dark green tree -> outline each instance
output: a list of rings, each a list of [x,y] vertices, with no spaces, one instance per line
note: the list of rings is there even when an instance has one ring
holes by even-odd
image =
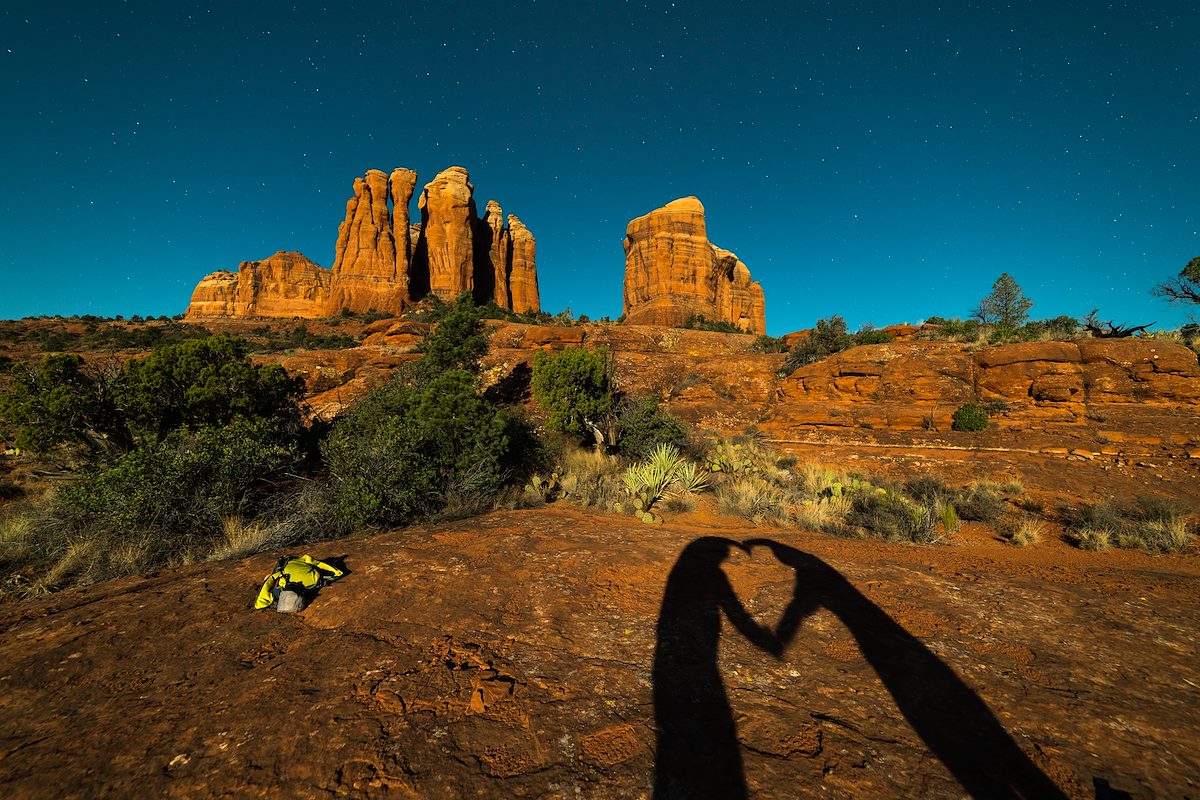
[[[688,442],[688,432],[684,423],[664,409],[655,397],[626,398],[617,404],[616,412],[620,436],[619,444],[621,453],[634,460],[641,461],[648,459],[655,448],[662,444],[670,444],[682,450]]]
[[[1152,294],[1171,302],[1200,304],[1200,255],[1190,261],[1181,271],[1175,279],[1158,284],[1152,290]]]
[[[780,377],[786,377],[800,367],[823,359],[854,346],[856,340],[847,333],[847,324],[841,316],[835,315],[827,319],[819,319],[808,337],[796,344],[792,349],[778,373]]]
[[[1033,305],[1033,301],[1026,297],[1017,283],[1006,271],[996,281],[993,285],[991,293],[981,300],[972,315],[983,324],[996,324],[1014,330],[1025,324],[1029,316],[1029,312]]]
[[[175,429],[228,424],[237,419],[273,419],[285,424],[298,420],[297,402],[303,391],[302,380],[289,376],[280,365],[253,365],[248,356],[248,344],[240,338],[221,334],[157,348],[147,358],[128,362],[119,377],[117,391],[119,405],[133,428],[159,441]]]
[[[396,380],[384,385],[360,401],[349,414],[337,422],[322,449],[334,484],[336,506],[341,516],[352,524],[399,524],[432,515],[446,506],[449,494],[467,495],[480,503],[490,500],[500,490],[516,456],[513,450],[515,420],[476,394],[474,376],[464,370],[450,370],[433,377],[427,385],[419,388]]]
[[[548,414],[547,427],[564,433],[581,436],[591,434],[598,448],[614,436],[606,434],[611,427],[609,419],[613,404],[613,397],[607,347],[600,347],[595,350],[569,347],[554,355],[539,351],[534,358],[531,385],[534,398]]]
[[[48,452],[61,444],[81,447],[94,458],[111,451],[123,452],[133,448],[134,439],[115,397],[116,369],[111,365],[88,365],[78,354],[51,354],[36,363],[16,366],[11,371],[13,379],[10,391],[0,396],[0,419],[17,427],[16,442],[19,447],[37,452]]]
[[[479,371],[479,362],[488,351],[488,337],[483,323],[484,309],[476,306],[470,293],[462,293],[438,321],[436,327],[418,348],[424,356],[416,368],[419,375],[426,379],[449,370],[463,370],[474,373]]]
[[[128,361],[118,372],[113,366],[89,365],[74,354],[47,355],[35,364],[16,369],[12,389],[0,399],[0,416],[18,428],[17,439],[21,447],[43,452],[60,445],[81,446],[93,460],[113,451],[126,453],[145,441],[161,441],[174,430],[226,425],[238,420],[268,420],[282,433],[296,430],[299,420],[297,404],[304,385],[278,365],[253,365],[247,354],[247,343],[234,337],[219,335],[159,347],[144,359]]]

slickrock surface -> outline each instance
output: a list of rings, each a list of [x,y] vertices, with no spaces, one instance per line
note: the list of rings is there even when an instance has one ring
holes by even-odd
[[[657,527],[614,516],[581,513],[560,505],[311,546],[317,558],[343,558],[350,573],[297,616],[249,610],[258,585],[279,554],[185,568],[0,607],[0,786],[12,797],[460,797],[643,798],[706,790],[722,797],[827,798],[1095,797],[1100,787],[1142,798],[1183,798],[1200,792],[1200,609],[1197,560],[1122,552],[1080,553],[1056,542],[1017,551],[969,528],[953,548],[840,540],[801,532],[754,528],[697,515]]]
[[[629,222],[624,243],[626,262],[624,286],[624,310],[626,322],[633,324],[680,325],[693,316],[701,316],[710,321],[729,322],[750,333],[765,333],[765,314],[762,287],[750,279],[749,271],[733,253],[715,247],[708,241],[703,206],[697,198],[687,196]]]
[[[237,272],[218,271],[204,277],[196,287],[186,312],[186,317],[293,317],[314,318],[324,316],[331,282],[331,273],[299,253],[280,251],[265,260],[241,262]]]

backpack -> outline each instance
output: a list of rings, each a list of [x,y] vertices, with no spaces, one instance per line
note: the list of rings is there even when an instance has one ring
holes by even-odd
[[[306,554],[301,556],[283,556],[263,583],[255,603],[255,609],[264,609],[278,603],[278,610],[286,612],[301,610],[320,588],[332,583],[344,575],[343,571],[324,562],[319,561]]]

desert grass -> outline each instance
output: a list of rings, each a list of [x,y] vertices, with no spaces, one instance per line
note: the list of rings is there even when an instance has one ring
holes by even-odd
[[[592,449],[566,448],[560,456],[559,470],[561,477],[561,496],[571,502],[585,508],[591,507],[610,508],[621,500],[624,486],[622,478],[624,469],[619,458]]]
[[[757,525],[766,523],[785,524],[790,523],[790,517],[785,507],[785,497],[783,491],[777,486],[761,477],[752,475],[729,479],[716,486],[715,493],[718,508],[722,513],[747,519]]]
[[[1107,550],[1112,546],[1113,535],[1111,530],[1105,527],[1085,527],[1076,530],[1073,535],[1077,547],[1082,550],[1096,552]]]
[[[685,513],[695,510],[696,506],[696,501],[693,495],[685,493],[681,493],[667,497],[662,504],[664,510],[674,513]]]
[[[1152,552],[1165,553],[1180,553],[1189,549],[1192,544],[1193,536],[1190,520],[1184,515],[1180,514],[1164,519],[1147,520],[1142,531],[1142,547]]]
[[[1139,497],[1132,501],[1107,503],[1064,510],[1064,517],[1073,532],[1077,546],[1086,550],[1100,550],[1112,545],[1126,549],[1138,549],[1157,554],[1175,554],[1191,550],[1195,544],[1194,526],[1189,509],[1173,499],[1157,497]]]
[[[97,560],[101,556],[99,543],[94,539],[80,539],[67,544],[45,573],[32,584],[31,593],[36,595],[56,590],[67,585],[89,583]]]
[[[271,548],[275,544],[279,531],[279,524],[256,519],[246,520],[239,516],[226,516],[221,520],[223,539],[206,555],[205,560],[212,561],[240,558],[258,553]]]
[[[31,517],[28,513],[20,511],[9,511],[0,516],[0,563],[6,563],[16,561],[23,557],[28,550],[30,545],[29,541],[32,530]]]
[[[792,510],[794,523],[803,529],[815,531],[839,533],[851,506],[851,501],[845,497],[831,497],[823,499],[813,498],[803,500],[795,505]]]
[[[1045,524],[1039,520],[1028,519],[1020,522],[1009,534],[1007,538],[1010,544],[1019,547],[1023,547],[1038,543],[1042,538],[1045,528]]]
[[[955,506],[947,501],[934,506],[934,510],[935,514],[942,538],[949,538],[959,531],[961,527],[961,522]]]

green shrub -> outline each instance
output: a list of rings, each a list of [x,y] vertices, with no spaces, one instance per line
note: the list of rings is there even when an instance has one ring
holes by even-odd
[[[39,585],[44,589],[137,573],[199,559],[224,537],[224,521],[230,517],[253,517],[262,513],[278,490],[277,480],[297,462],[297,450],[280,443],[276,431],[263,422],[240,422],[225,427],[173,432],[162,440],[119,456],[108,465],[91,467],[72,482],[56,490],[36,518],[29,539],[36,572],[44,573]]]
[[[958,493],[946,485],[942,479],[934,477],[926,476],[909,480],[904,485],[904,493],[915,501],[932,506],[944,503],[955,498]]]
[[[732,323],[723,321],[707,320],[703,315],[692,315],[686,319],[681,327],[687,329],[691,329],[718,332],[739,334],[747,332]]]
[[[415,368],[423,380],[450,370],[464,370],[470,372],[478,372],[480,359],[488,352],[488,335],[482,323],[482,310],[476,307],[470,293],[464,292],[441,314],[436,326],[417,349],[424,356]]]
[[[1000,496],[990,484],[975,484],[959,490],[957,496],[956,507],[958,515],[965,520],[988,522],[996,519],[1000,514],[1003,508],[1003,503]]]
[[[988,423],[988,416],[983,407],[973,403],[967,403],[955,411],[952,418],[952,429],[958,431],[970,431],[974,432],[986,430]]]
[[[203,339],[191,340],[158,348],[148,357],[126,363],[117,381],[117,399],[132,429],[160,440],[177,428],[226,425],[237,420],[269,419],[293,423],[298,421],[297,401],[303,391],[303,381],[290,375],[279,365],[253,365],[248,356],[248,343],[236,337],[220,334]]]
[[[786,352],[788,349],[782,338],[777,338],[766,335],[758,335],[749,347],[752,352],[763,353],[779,353]]]
[[[655,397],[625,398],[618,404],[617,417],[620,434],[619,449],[623,455],[638,461],[647,459],[656,448],[664,444],[684,449],[688,440],[688,431],[684,423],[663,409]]]
[[[846,522],[864,529],[871,534],[889,540],[928,543],[939,539],[935,527],[935,516],[929,507],[911,501],[896,493],[882,490],[854,494]]]
[[[593,351],[580,348],[569,347],[554,355],[541,351],[535,354],[531,382],[534,399],[548,415],[546,424],[549,429],[581,437],[591,432],[598,444],[604,440],[603,429],[605,420],[612,408],[613,400],[608,363],[608,349],[602,346]]]
[[[849,348],[854,345],[854,341],[848,334],[845,320],[839,316],[834,316],[828,319],[821,319],[817,321],[816,327],[807,338],[793,347],[778,373],[780,377],[785,377],[804,365],[818,361]]]
[[[894,335],[888,332],[875,329],[873,326],[866,325],[853,335],[854,344],[859,345],[882,344],[889,343],[895,340]]]
[[[394,525],[432,516],[452,502],[462,507],[481,508],[494,500],[516,465],[514,442],[520,435],[518,421],[476,395],[473,378],[468,372],[452,370],[435,377],[425,387],[417,388],[397,382],[386,384],[360,401],[348,415],[336,423],[322,450],[328,464],[334,489],[333,502],[339,514],[353,525]]]
[[[981,324],[973,319],[964,320],[956,318],[945,318],[934,316],[927,319],[926,323],[937,327],[931,338],[941,340],[974,342],[979,336]]]

